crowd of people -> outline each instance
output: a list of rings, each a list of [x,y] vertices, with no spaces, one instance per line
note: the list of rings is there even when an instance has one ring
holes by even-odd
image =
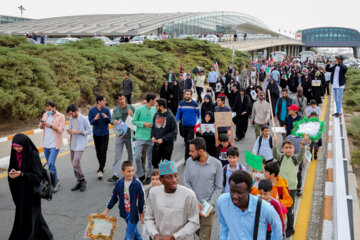
[[[301,62],[287,60],[278,63],[262,60],[250,63],[250,72],[245,66],[239,73],[231,64],[225,72],[219,72],[212,68],[207,77],[203,68],[187,73],[181,68],[178,75],[170,68],[164,79],[159,98],[153,93],[147,94],[141,105],[135,109],[131,104],[134,88],[130,73],[125,73],[123,81],[123,91],[116,94],[115,98],[117,105],[112,114],[106,106],[106,98],[100,95],[96,96],[96,105],[89,110],[88,117],[82,115],[76,105],[70,104],[66,109],[70,122],[67,132],[70,136],[70,156],[76,182],[71,191],[86,191],[86,181],[80,162],[88,143],[87,136],[92,134],[99,166],[97,172],[97,179],[102,180],[104,175],[109,137],[109,124],[116,126],[129,120],[136,129],[135,133],[130,127],[120,136],[115,138],[115,155],[111,177],[106,180],[115,183],[113,193],[102,215],[106,216],[118,201],[120,215],[127,223],[125,239],[153,239],[157,240],[184,239],[194,239],[195,234],[202,240],[211,240],[212,226],[217,215],[220,223],[219,239],[280,239],[294,235],[294,203],[302,195],[301,188],[305,149],[314,149],[313,159],[317,159],[318,148],[322,145],[321,139],[313,143],[306,134],[303,139],[292,135],[293,124],[303,118],[321,116],[320,105],[325,94],[330,94],[329,85],[331,81],[336,102],[335,118],[341,114],[341,104],[347,68],[342,63],[343,57],[339,55],[334,63],[328,62],[324,70],[319,63]],[[28,136],[18,134],[13,138],[9,171],[9,183],[16,209],[15,221],[10,239],[54,239],[41,213],[40,198],[30,190],[41,182],[41,164],[38,151]],[[46,110],[38,126],[43,130],[43,147],[49,169],[54,172],[56,184],[53,192],[59,191],[60,183],[56,168],[56,158],[63,144],[62,135],[65,130],[65,116],[57,110],[56,103],[48,100],[45,104]],[[239,148],[233,145],[247,136],[249,121],[254,127],[256,138],[251,152],[263,158],[263,171],[257,171],[240,164]],[[172,154],[178,131],[185,144],[184,187],[178,184],[178,173]],[[284,127],[282,143],[278,145],[278,135],[269,133],[272,114],[276,123]],[[217,126],[215,114],[232,112],[232,123],[228,126]],[[139,221],[145,223],[145,231],[141,233],[136,226]],[[150,189],[145,194],[143,186],[151,184]],[[122,159],[125,145],[128,159]],[[198,124],[204,124],[208,128],[202,129]],[[135,143],[131,142],[134,133]]]

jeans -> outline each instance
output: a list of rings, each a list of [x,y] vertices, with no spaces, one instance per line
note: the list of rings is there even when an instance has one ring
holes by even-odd
[[[198,98],[197,97],[197,102],[200,103],[202,102],[202,96],[201,96],[203,89],[203,87],[196,87],[197,94]]]
[[[128,157],[127,161],[133,162],[133,153],[132,149],[131,138],[121,137],[123,138],[116,137],[115,142],[115,157],[113,167],[113,176],[118,176],[120,171],[122,160],[122,156],[124,145],[126,146]]]
[[[325,81],[325,85],[324,89],[325,87],[324,91],[324,95],[326,93],[328,95],[330,95],[329,84],[331,83],[329,81]]]
[[[333,88],[334,93],[334,97],[336,105],[336,113],[341,114],[342,112],[341,113],[342,107],[342,102],[343,90],[345,89],[341,88]]]
[[[130,223],[129,218],[130,220],[130,213],[126,213],[126,219],[127,226],[125,236],[125,240],[142,240],[141,234],[140,233],[137,227],[137,223]]]
[[[189,141],[194,138],[194,126],[182,126],[183,138],[184,136],[185,144],[186,144],[185,151],[185,161],[189,158],[190,154],[189,153]]]
[[[47,161],[48,167],[49,165],[49,169],[55,173],[56,182],[58,182],[58,177],[55,163],[56,161],[57,156],[59,151],[59,149],[53,148],[44,148],[44,154]]]
[[[152,149],[153,144],[151,140],[145,140],[137,139],[135,143],[135,159],[137,170],[136,169],[138,177],[141,177],[145,175],[144,170],[142,164],[142,159],[141,161],[143,146],[147,146],[147,167],[146,178],[150,178],[150,176],[152,169],[152,153],[153,147]]]
[[[161,161],[164,160],[171,160],[171,156],[173,151],[174,144],[171,140],[171,142],[164,142],[161,144],[155,144],[153,145],[152,156],[152,166],[157,169],[159,168],[158,166]]]
[[[127,103],[130,104],[131,104],[131,95],[125,95],[126,99],[127,99]]]
[[[288,229],[292,229],[294,228],[293,224],[294,226],[294,209],[296,194],[297,190],[296,189],[294,190],[290,190],[290,195],[293,200],[293,205],[289,208],[288,209],[287,218],[288,216],[287,227]]]
[[[299,167],[297,175],[297,179],[298,181],[297,186],[297,190],[300,191],[301,191],[302,183],[302,175],[303,165],[303,161],[301,161],[299,165]]]
[[[81,168],[80,163],[81,158],[84,152],[85,151],[75,151],[71,150],[70,153],[71,161],[73,166],[74,172],[74,174],[76,178],[79,182],[82,180],[84,180],[84,174]]]
[[[93,136],[96,152],[97,158],[99,163],[99,167],[98,171],[104,172],[104,168],[106,163],[106,157],[108,146],[109,138],[109,134],[108,134],[104,136],[98,136],[94,134]]]

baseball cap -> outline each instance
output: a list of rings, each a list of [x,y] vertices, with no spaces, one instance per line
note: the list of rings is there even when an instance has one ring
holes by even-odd
[[[264,91],[260,91],[259,94],[259,96],[265,96],[265,92]]]
[[[334,57],[338,59],[344,60],[344,57],[341,55]]]
[[[288,106],[288,110],[293,110],[298,111],[299,109],[299,108],[296,104],[292,104],[289,108]]]

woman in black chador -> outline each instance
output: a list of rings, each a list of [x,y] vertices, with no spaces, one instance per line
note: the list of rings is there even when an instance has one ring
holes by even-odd
[[[9,240],[53,240],[53,237],[41,213],[41,201],[40,197],[34,194],[34,187],[39,185],[41,180],[42,170],[41,159],[40,161],[38,150],[30,139],[30,138],[23,134],[18,134],[13,138],[10,161],[8,172],[9,178],[8,176],[9,185],[13,200],[16,208],[14,224]]]

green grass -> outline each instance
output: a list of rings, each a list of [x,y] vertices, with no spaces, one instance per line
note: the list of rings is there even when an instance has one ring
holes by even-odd
[[[134,96],[139,97],[149,91],[157,93],[164,81],[164,76],[170,66],[176,74],[179,70],[180,64],[187,72],[192,70],[194,66],[202,66],[209,72],[213,60],[217,61],[221,70],[225,71],[232,60],[232,50],[224,48],[218,45],[204,41],[189,39],[180,40],[174,39],[155,41],[145,41],[143,45],[125,44],[114,47],[105,47],[100,39],[86,39],[64,45],[30,45],[24,37],[0,36],[0,119],[16,119],[27,120],[39,116],[43,110],[45,100],[52,100],[56,102],[59,110],[64,110],[69,103],[84,104],[93,104],[97,93],[105,96],[111,104],[115,103],[112,96],[117,92],[122,90],[122,80],[125,72],[130,72],[135,86]],[[244,65],[249,63],[249,56],[236,50],[235,57],[235,68],[240,69]]]
[[[353,144],[356,148],[356,150],[355,151],[351,151],[351,162],[354,163],[360,163],[360,148],[359,150],[360,142],[360,117],[358,116],[354,116],[350,118],[350,121],[348,125],[347,123],[347,128],[348,136],[349,136],[353,137],[351,139]]]

